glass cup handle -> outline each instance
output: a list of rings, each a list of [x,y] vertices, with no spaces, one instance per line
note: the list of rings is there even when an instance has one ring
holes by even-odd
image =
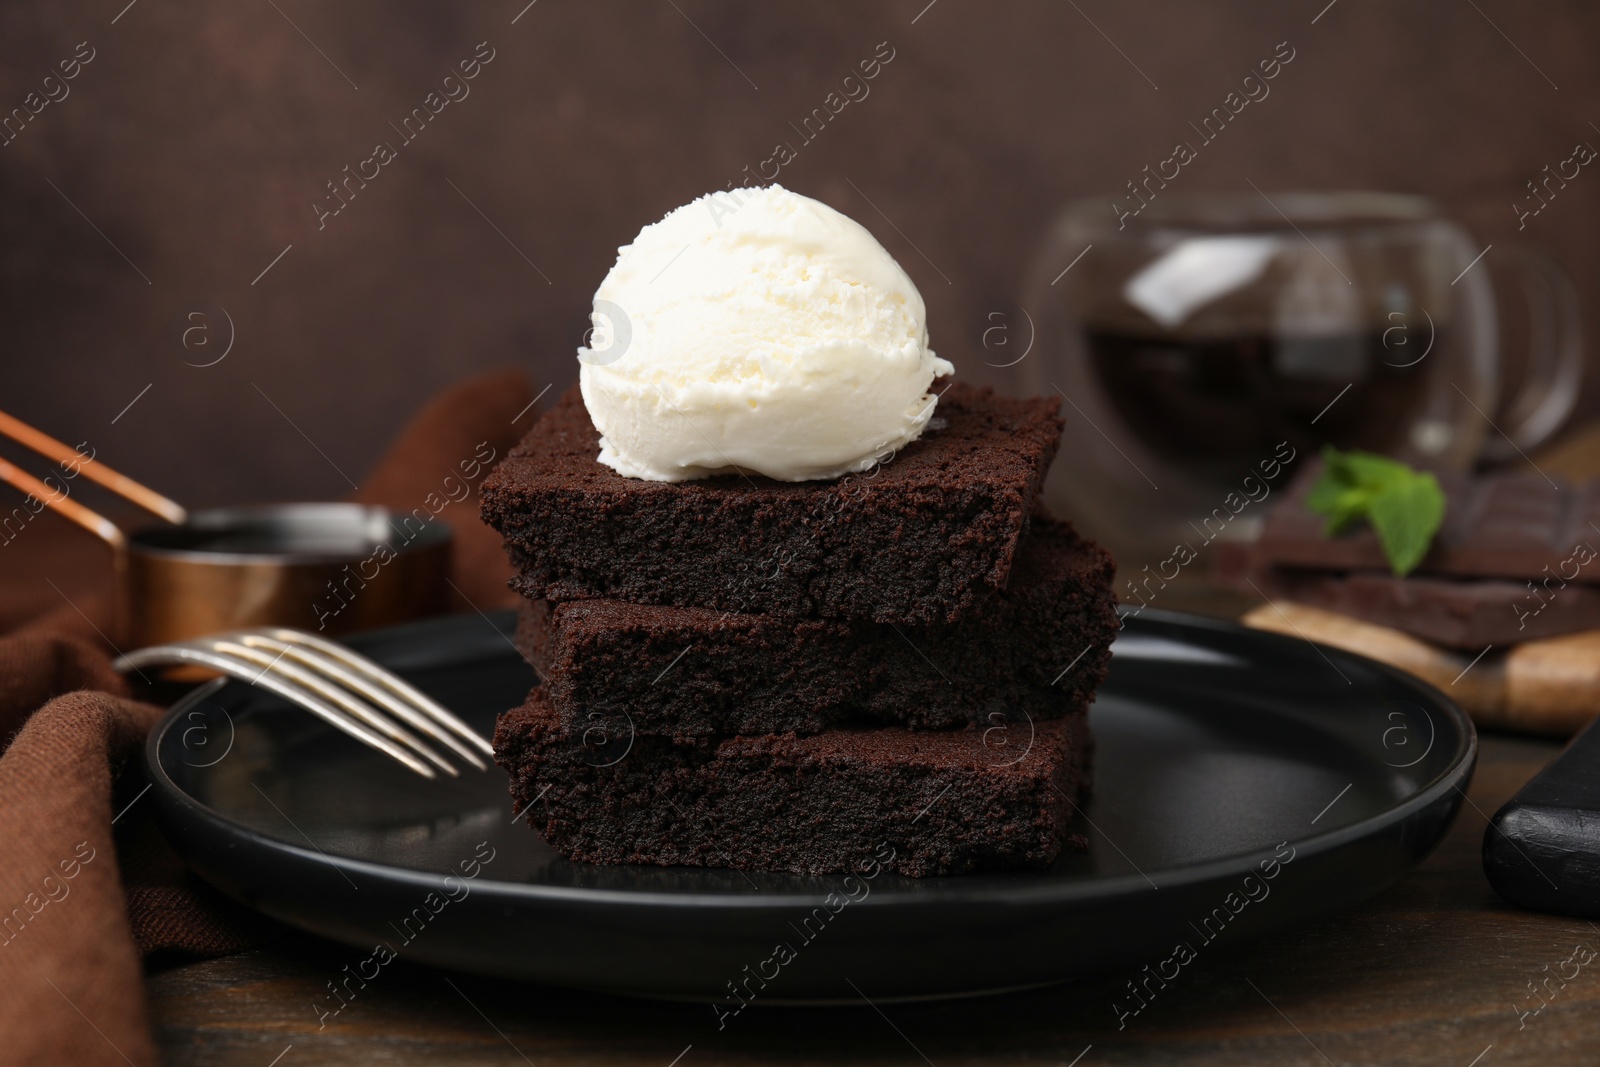
[[[1576,404],[1584,368],[1581,309],[1578,294],[1567,272],[1551,258],[1527,248],[1507,248],[1510,266],[1517,273],[1529,305],[1531,325],[1530,360],[1524,385],[1505,407],[1501,425],[1504,436],[1490,436],[1483,448],[1483,458],[1494,461],[1513,459],[1544,444],[1563,426]]]

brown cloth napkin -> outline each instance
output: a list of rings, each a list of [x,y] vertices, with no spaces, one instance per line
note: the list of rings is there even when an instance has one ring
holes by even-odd
[[[141,960],[220,955],[264,942],[278,928],[224,898],[189,874],[149,821],[139,756],[147,733],[163,709],[131,699],[128,684],[110,668],[111,649],[105,637],[111,591],[44,574],[59,604],[0,635],[0,734],[7,742],[0,760],[0,1064],[145,1065],[157,1062],[144,1007]],[[531,425],[533,393],[524,375],[506,370],[473,379],[443,394],[411,421],[355,496],[409,512],[485,442],[500,459]],[[475,492],[441,516],[456,532],[452,573],[458,610],[489,610],[514,604],[498,537],[478,520]],[[31,527],[0,548],[0,596],[40,559],[58,567],[67,558],[58,539],[81,536],[89,575],[109,575],[92,562],[105,550],[89,536],[52,524]]]

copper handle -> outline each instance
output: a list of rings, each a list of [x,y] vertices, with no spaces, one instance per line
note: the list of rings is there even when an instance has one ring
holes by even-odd
[[[0,458],[0,480],[40,500],[42,504],[53,509],[102,539],[119,553],[126,547],[126,538],[117,526],[90,509],[51,489],[45,483]]]
[[[74,465],[81,474],[127,500],[174,524],[181,524],[187,519],[187,512],[182,506],[100,463],[65,444],[5,413],[0,410],[0,434],[44,456],[65,465]],[[64,505],[72,503],[74,508],[100,523],[106,522],[93,512],[64,498],[52,503],[48,496],[40,494],[36,488],[26,490],[98,534],[100,529],[75,516]],[[12,477],[5,477],[6,481],[16,487],[23,488]],[[11,471],[27,479],[23,473],[11,466]],[[35,486],[43,484],[30,479]]]

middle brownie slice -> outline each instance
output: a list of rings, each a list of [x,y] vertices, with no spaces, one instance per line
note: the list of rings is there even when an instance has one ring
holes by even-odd
[[[961,624],[918,627],[749,614],[593,600],[554,604],[524,602],[516,643],[543,676],[546,698],[567,717],[626,714],[634,733],[645,735],[709,736],[819,733],[848,720],[880,721],[918,729],[942,729],[1011,719],[1020,708],[1037,717],[1059,717],[1085,709],[1105,676],[1117,627],[1109,556],[1062,522],[1037,517],[1021,541],[1007,588],[994,592]]]

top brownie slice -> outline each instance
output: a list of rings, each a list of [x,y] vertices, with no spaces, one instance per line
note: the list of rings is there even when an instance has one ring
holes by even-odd
[[[596,598],[741,612],[924,624],[958,621],[991,591],[1005,588],[1016,550],[1063,428],[1055,398],[1015,400],[954,382],[943,393],[925,435],[871,471],[824,482],[791,483],[738,474],[673,484],[625,478],[598,462],[599,439],[575,386],[481,484],[483,517],[502,535],[519,574],[511,584],[529,599],[559,602]]]

